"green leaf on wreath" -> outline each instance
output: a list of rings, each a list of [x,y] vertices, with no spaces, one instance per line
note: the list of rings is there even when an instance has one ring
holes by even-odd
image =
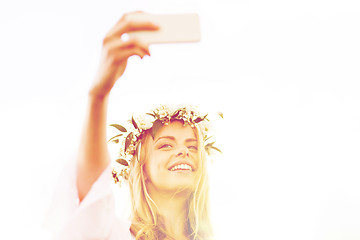
[[[213,136],[209,136],[205,135],[204,138],[204,142],[205,142],[211,138]]]
[[[109,139],[108,141],[109,143],[112,139],[113,140],[114,143],[115,141],[116,140],[117,140],[116,143],[120,142],[118,141],[120,140],[114,138],[116,138],[121,136],[124,134],[119,134]],[[115,139],[114,141],[113,138],[114,139]]]
[[[127,166],[129,166],[128,162],[124,159],[118,159],[115,161],[122,165]]]
[[[206,144],[205,148],[206,147],[212,147],[215,142],[210,143]]]
[[[211,149],[213,149],[221,153],[223,152],[218,148],[213,146],[212,147],[211,145]]]
[[[126,128],[125,128],[122,126],[118,124],[111,124],[110,126],[114,127],[120,131],[123,132],[127,132]]]
[[[202,121],[206,118],[208,114],[204,115],[206,116],[196,118],[194,121],[196,123],[198,123]]]
[[[138,127],[133,117],[132,116],[132,120],[131,120],[133,125],[135,129],[138,129]]]

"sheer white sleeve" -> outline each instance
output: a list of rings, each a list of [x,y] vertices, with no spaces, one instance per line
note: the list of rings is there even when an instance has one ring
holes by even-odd
[[[58,239],[77,240],[82,239],[86,240],[105,239],[109,240],[116,239],[132,239],[129,229],[130,223],[126,221],[122,221],[116,217],[115,199],[112,186],[113,182],[111,172],[111,165],[109,165],[95,182],[86,196],[80,204],[76,185],[76,168],[74,163],[70,163],[64,170],[60,176],[59,183],[55,190],[53,201],[45,222],[45,227],[54,233],[54,239]]]

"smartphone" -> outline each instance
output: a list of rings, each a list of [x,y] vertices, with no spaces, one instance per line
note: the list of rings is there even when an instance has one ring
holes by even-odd
[[[198,14],[159,14],[139,13],[135,13],[127,16],[129,21],[148,21],[158,25],[160,29],[156,31],[139,31],[129,32],[128,35],[129,39],[136,38],[144,42],[149,44],[168,43],[178,43],[195,42],[199,42],[201,37],[200,28],[200,23]]]

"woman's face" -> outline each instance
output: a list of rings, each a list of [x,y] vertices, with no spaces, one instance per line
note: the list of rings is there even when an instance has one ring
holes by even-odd
[[[150,191],[154,190],[159,192],[172,193],[176,191],[185,189],[189,190],[193,189],[198,162],[198,144],[194,129],[188,125],[184,126],[181,121],[174,121],[168,125],[164,125],[155,135],[153,140],[150,136],[147,142],[147,157],[144,168],[146,181],[148,190]]]

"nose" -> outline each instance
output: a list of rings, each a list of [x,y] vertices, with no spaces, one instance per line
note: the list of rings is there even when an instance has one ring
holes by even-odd
[[[178,154],[177,155],[177,156],[188,157],[189,157],[189,149],[186,147],[184,147],[180,149]]]

